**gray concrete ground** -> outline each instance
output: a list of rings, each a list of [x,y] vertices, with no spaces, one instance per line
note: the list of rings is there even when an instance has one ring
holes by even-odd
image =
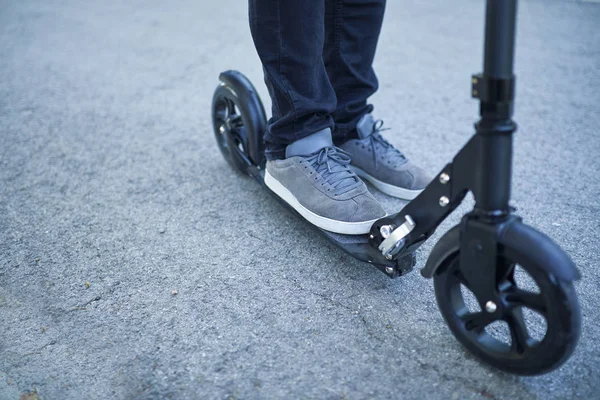
[[[549,234],[572,255],[584,278],[576,284],[583,315],[581,344],[566,365],[549,375],[525,378],[506,375],[485,367],[464,351],[446,327],[438,311],[431,283],[415,273],[395,281],[343,254],[283,210],[252,181],[235,174],[224,162],[213,139],[209,110],[219,71],[231,68],[242,70],[255,82],[268,105],[260,68],[248,31],[245,1],[74,1],[0,0],[0,399],[16,399],[25,394],[44,399],[260,399],[264,398],[383,399],[600,399],[600,312],[597,306],[600,256],[600,138],[600,4],[533,0],[520,4],[517,58],[518,87],[516,119],[520,125],[515,147],[514,202],[527,222]],[[390,140],[434,174],[467,141],[477,114],[477,103],[469,98],[470,74],[481,70],[483,0],[433,1],[390,2],[375,65],[382,87],[373,99],[379,117],[385,118]],[[461,217],[457,211],[418,255],[421,268],[435,240]],[[403,205],[377,193],[390,212]]]

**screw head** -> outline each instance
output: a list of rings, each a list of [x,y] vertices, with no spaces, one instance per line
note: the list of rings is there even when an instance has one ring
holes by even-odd
[[[393,230],[393,227],[390,225],[383,225],[385,226],[381,226],[380,231],[381,235],[385,240],[388,236],[389,237]]]
[[[219,130],[220,134],[224,134],[226,130],[226,129],[225,125],[221,125],[219,128]]]
[[[369,237],[370,239],[374,239],[374,235],[372,234],[370,234]]]
[[[387,267],[386,268],[386,273],[391,274],[393,274],[394,270],[394,268],[389,266]]]
[[[485,305],[485,308],[488,313],[494,313],[497,309],[497,305],[492,301],[488,301]]]
[[[449,204],[449,200],[448,197],[444,196],[442,196],[439,200],[439,204],[441,207],[445,207]]]
[[[439,181],[443,184],[447,184],[450,180],[450,175],[444,172],[439,177]]]

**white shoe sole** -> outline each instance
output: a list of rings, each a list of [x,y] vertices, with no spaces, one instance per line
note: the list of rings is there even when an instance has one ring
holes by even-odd
[[[267,187],[280,197],[310,223],[320,228],[331,232],[350,235],[359,235],[369,233],[373,224],[377,219],[367,221],[355,222],[345,222],[323,217],[311,211],[302,205],[300,203],[292,193],[266,171],[264,180]]]
[[[384,193],[391,196],[401,199],[406,200],[412,200],[418,196],[423,190],[414,190],[406,189],[383,182],[377,179],[370,175],[366,172],[359,168],[351,165],[352,170],[360,177],[368,181],[379,190]]]

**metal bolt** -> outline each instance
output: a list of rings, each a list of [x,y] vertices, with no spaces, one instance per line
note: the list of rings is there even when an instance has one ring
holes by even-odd
[[[439,204],[441,207],[445,207],[449,204],[449,200],[448,197],[444,196],[442,196],[439,200]]]
[[[386,273],[391,274],[393,274],[394,270],[394,268],[390,266],[386,267]]]
[[[386,259],[391,260],[393,259],[393,256],[390,254],[389,254],[385,256]]]
[[[219,128],[219,130],[220,134],[224,134],[226,130],[226,129],[225,125],[221,125]]]
[[[393,231],[393,227],[390,225],[383,225],[385,226],[381,226],[380,231],[381,234],[384,239],[388,238],[392,232]]]
[[[370,234],[369,237],[370,239],[374,239],[374,235],[372,234]]]
[[[488,301],[485,305],[485,307],[486,311],[490,313],[494,313],[497,309],[497,305],[492,301]]]
[[[444,172],[439,177],[439,181],[443,184],[447,184],[450,180],[450,175]]]

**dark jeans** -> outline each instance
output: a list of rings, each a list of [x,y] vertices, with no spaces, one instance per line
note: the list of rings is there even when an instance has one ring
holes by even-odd
[[[263,64],[265,79],[272,101],[272,114],[265,137],[268,159],[284,158],[285,147],[292,142],[328,127],[332,128],[335,143],[340,143],[356,135],[356,123],[366,113],[371,112],[373,107],[367,103],[367,98],[377,90],[378,82],[372,66],[385,8],[385,0],[249,0],[250,26],[256,49]]]

